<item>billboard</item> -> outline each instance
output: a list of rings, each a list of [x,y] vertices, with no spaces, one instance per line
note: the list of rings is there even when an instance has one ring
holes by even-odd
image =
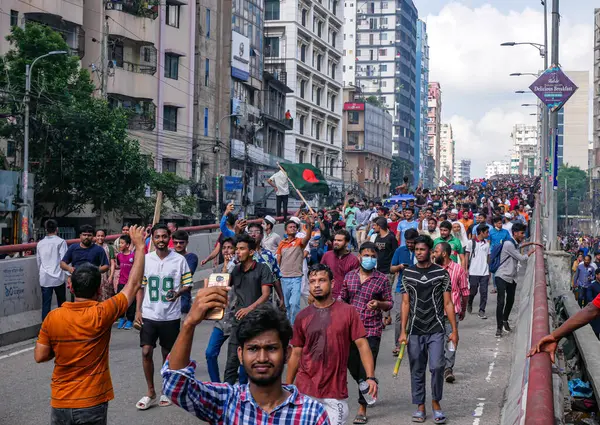
[[[556,111],[560,109],[575,92],[578,88],[559,67],[552,67],[543,72],[540,77],[530,86],[530,90],[552,111]]]
[[[364,103],[346,102],[344,104],[344,111],[364,111],[365,109],[365,105]]]
[[[249,79],[250,49],[250,43],[248,38],[232,30],[232,34],[231,73],[232,77],[236,78],[243,81],[247,81]]]

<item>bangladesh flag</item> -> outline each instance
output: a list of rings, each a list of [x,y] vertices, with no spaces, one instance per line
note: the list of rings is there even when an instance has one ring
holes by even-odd
[[[329,188],[327,182],[319,169],[308,163],[294,164],[286,163],[280,165],[287,174],[289,179],[298,190],[309,193],[321,193],[327,195],[329,194]]]

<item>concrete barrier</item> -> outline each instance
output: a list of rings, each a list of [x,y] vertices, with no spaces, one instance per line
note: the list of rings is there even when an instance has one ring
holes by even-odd
[[[32,257],[4,260],[0,260],[0,347],[32,338],[37,336],[41,323],[41,290],[39,284],[39,275],[36,258]],[[206,258],[213,249],[220,232],[190,234],[188,251],[197,254],[200,260]],[[198,269],[193,277],[196,285],[209,275],[214,263],[210,262],[206,265]],[[281,235],[283,234],[283,224],[275,225],[275,231]],[[52,307],[56,307],[55,302]]]

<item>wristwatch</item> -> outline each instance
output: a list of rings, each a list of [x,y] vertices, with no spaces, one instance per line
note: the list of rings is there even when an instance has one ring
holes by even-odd
[[[374,381],[378,386],[379,384],[379,382],[377,378],[375,377],[367,377],[366,380],[370,380]]]

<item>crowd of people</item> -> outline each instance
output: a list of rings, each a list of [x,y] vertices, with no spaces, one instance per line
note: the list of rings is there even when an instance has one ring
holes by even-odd
[[[414,422],[425,422],[429,410],[434,423],[445,423],[447,419],[441,404],[444,384],[455,382],[454,367],[459,344],[459,323],[468,316],[485,321],[489,292],[496,292],[496,338],[511,331],[510,318],[515,296],[518,265],[537,249],[526,242],[538,182],[522,176],[490,181],[474,181],[463,189],[419,189],[390,203],[349,197],[331,209],[314,210],[307,205],[285,220],[282,235],[275,231],[277,220],[270,216],[252,222],[233,216],[233,205],[228,205],[220,222],[220,235],[210,255],[200,261],[195,253],[188,252],[189,235],[171,223],[146,228],[125,225],[122,236],[111,245],[105,242],[106,232],[82,225],[79,244],[69,246],[59,237],[55,220],[45,222],[47,236],[38,244],[37,253],[43,299],[42,326],[35,350],[35,360],[41,362],[56,358],[51,388],[52,424],[74,424],[75,411],[91,424],[106,424],[108,401],[114,397],[108,364],[108,347],[112,326],[125,330],[138,327],[143,369],[148,391],[135,405],[141,410],[174,403],[207,422],[231,424],[251,423],[294,424],[346,424],[349,419],[347,372],[359,386],[359,407],[351,423],[366,424],[378,391],[376,364],[385,328],[393,325],[396,357],[405,345],[410,367]],[[208,317],[216,319],[204,354],[210,380],[196,378],[197,362],[190,360],[195,327]],[[192,300],[193,275],[199,265],[212,268],[213,276],[228,280],[228,286],[212,286],[208,279]],[[162,395],[155,387],[153,353],[158,341],[162,358]],[[431,371],[431,409],[426,409],[426,368]],[[219,371],[218,357],[227,340],[224,376]],[[50,312],[54,292],[61,307]],[[71,292],[71,302],[66,302],[65,292]]]

